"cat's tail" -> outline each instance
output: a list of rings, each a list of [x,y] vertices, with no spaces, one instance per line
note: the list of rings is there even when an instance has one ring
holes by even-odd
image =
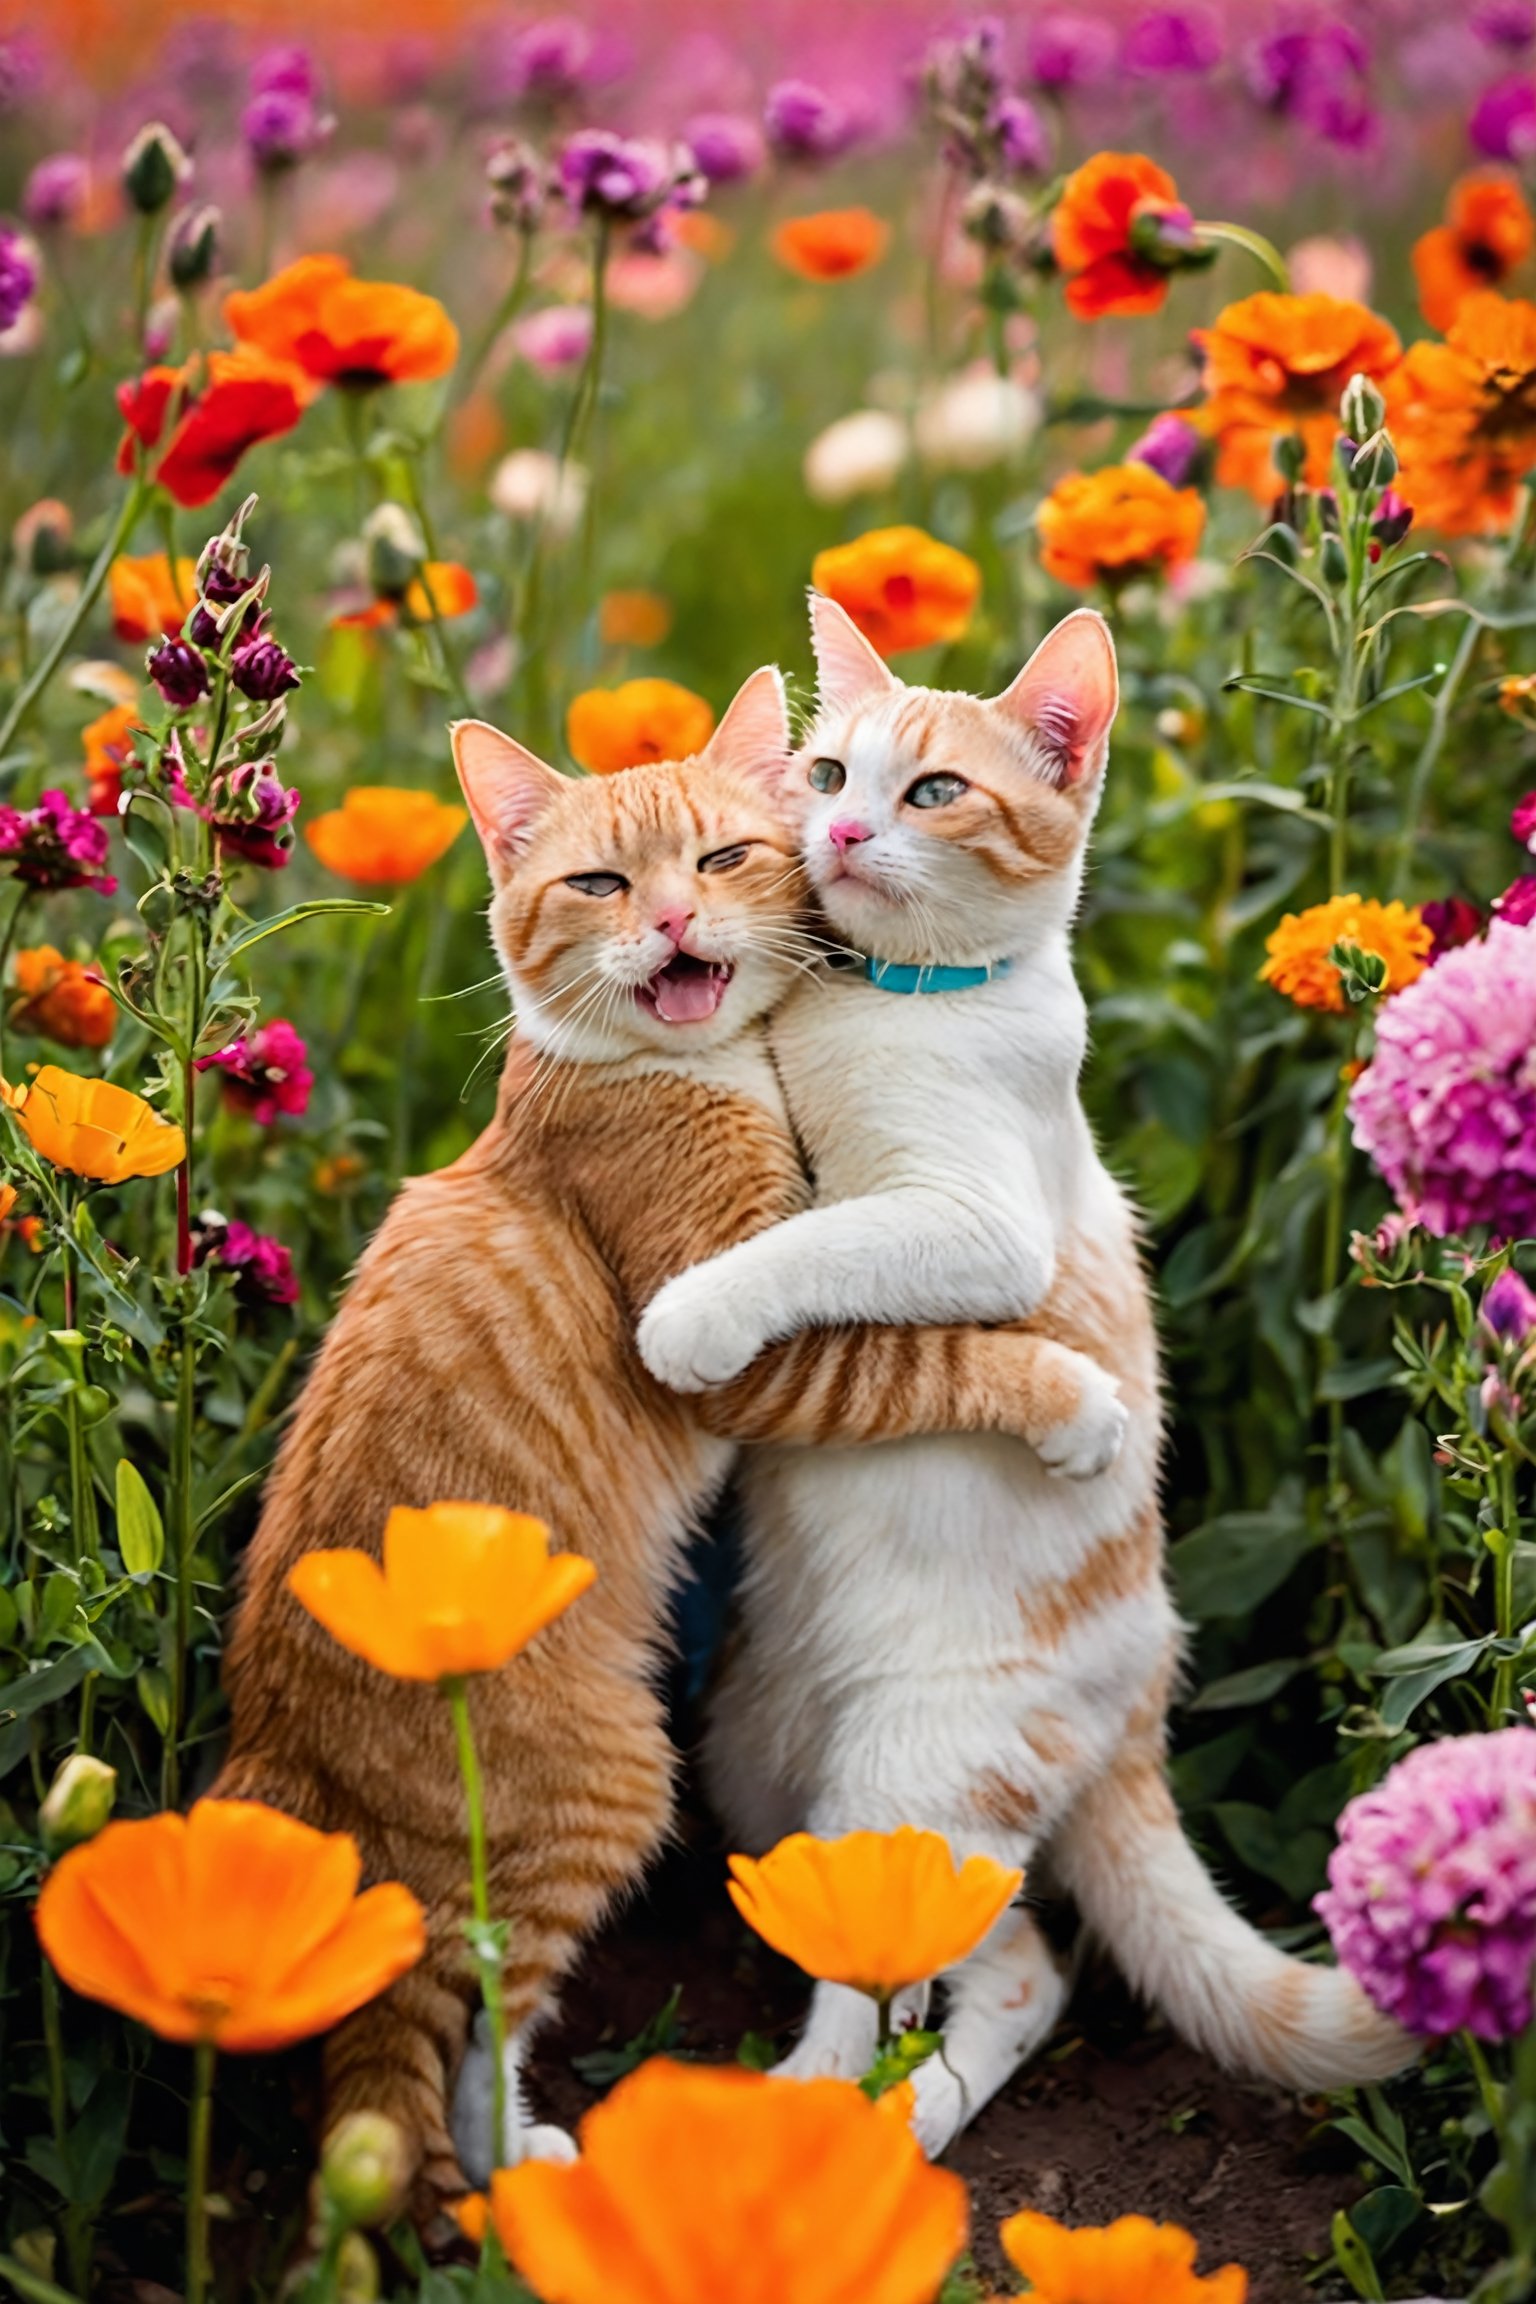
[[[1080,1800],[1053,1846],[1053,1858],[1088,1927],[1101,1939],[1134,1989],[1162,2011],[1183,2036],[1229,2069],[1263,2075],[1298,2090],[1328,2089],[1380,2080],[1412,2063],[1418,2044],[1375,2009],[1349,1973],[1287,1957],[1267,1942],[1226,1902],[1184,1834],[1160,1756],[1128,1754]]]

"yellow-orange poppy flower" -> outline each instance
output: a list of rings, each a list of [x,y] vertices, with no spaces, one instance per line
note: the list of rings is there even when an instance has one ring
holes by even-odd
[[[362,1859],[349,1833],[326,1834],[254,1801],[199,1801],[186,1816],[167,1812],[143,1820],[116,1822],[60,1859],[43,1887],[35,1916],[43,1950],[71,1988],[147,2024],[164,2038],[240,2051],[269,2051],[327,2029],[393,1983],[419,1959],[426,1940],[422,1908],[403,1885],[387,1882],[357,1894]]]
[[[852,276],[873,266],[886,252],[890,237],[888,225],[865,206],[822,211],[785,220],[775,229],[770,244],[778,262],[804,279],[825,283]]]
[[[99,971],[85,963],[67,958],[50,944],[18,950],[13,963],[13,984],[20,997],[12,1018],[20,1030],[39,1033],[65,1046],[102,1048],[112,1039],[116,1021],[116,1005]]]
[[[399,1507],[390,1512],[384,1532],[382,1563],[358,1549],[315,1550],[304,1555],[289,1573],[289,1586],[304,1607],[347,1649],[395,1677],[433,1682],[498,1669],[587,1590],[597,1574],[594,1564],[579,1554],[549,1551],[549,1530],[540,1520],[487,1504],[440,1502],[423,1509]]]
[[[1396,900],[1386,904],[1349,893],[1283,918],[1266,940],[1267,958],[1258,976],[1300,1007],[1343,1013],[1348,1005],[1339,971],[1327,955],[1342,940],[1382,959],[1387,969],[1386,993],[1390,995],[1417,979],[1428,967],[1433,947],[1433,932],[1417,910]]]
[[[1041,504],[1037,518],[1041,564],[1059,581],[1085,591],[1098,582],[1114,588],[1137,577],[1165,574],[1193,558],[1203,533],[1206,507],[1195,488],[1177,488],[1147,465],[1134,461],[1087,474],[1073,473],[1062,479]]]
[[[165,1120],[144,1098],[103,1079],[86,1078],[46,1064],[22,1088],[7,1088],[5,1098],[34,1149],[58,1169],[110,1185],[132,1178],[158,1176],[180,1164],[186,1154],[183,1129]]]
[[[367,629],[394,624],[403,612],[414,622],[424,624],[433,621],[434,609],[439,620],[447,620],[468,613],[479,601],[478,585],[471,571],[457,562],[427,561],[400,597],[380,597],[364,608],[335,616],[331,621],[339,628]]]
[[[816,588],[840,604],[883,657],[959,638],[966,630],[981,589],[981,572],[975,560],[917,527],[902,525],[868,531],[850,542],[816,554],[811,577]]]
[[[130,642],[149,642],[179,632],[196,598],[194,561],[178,556],[174,569],[164,552],[140,556],[120,556],[112,562],[108,577],[109,598],[114,630],[120,639]]]
[[[1105,2227],[1068,2228],[1037,2212],[1026,2210],[1005,2221],[999,2230],[1003,2246],[1014,2265],[1030,2282],[1029,2294],[1036,2304],[1245,2304],[1248,2275],[1235,2264],[1203,2277],[1194,2272],[1198,2243],[1178,2225],[1159,2225],[1142,2216],[1126,2216]]]
[[[946,1839],[938,1833],[903,1826],[892,1832],[858,1831],[829,1842],[801,1832],[784,1839],[762,1859],[731,1855],[729,1892],[741,1915],[767,1942],[817,1978],[848,1985],[885,2000],[908,1985],[929,1980],[962,1960],[984,1937],[1020,1890],[1023,1874],[981,1854],[957,1864]]]
[[[1380,383],[1399,361],[1400,342],[1392,327],[1359,303],[1326,295],[1261,292],[1226,307],[1208,330],[1195,332],[1203,357],[1207,399],[1196,420],[1218,441],[1217,475],[1223,484],[1246,487],[1261,500],[1269,499],[1282,483],[1272,461],[1273,440],[1282,433],[1300,432],[1306,447],[1306,480],[1315,487],[1325,483],[1339,426],[1338,407],[1344,388],[1356,372]]]
[[[713,731],[716,718],[708,701],[674,681],[658,678],[639,678],[610,689],[590,689],[574,698],[567,712],[566,737],[571,755],[592,774],[611,774],[639,764],[689,759],[704,749]]]
[[[1080,319],[1155,313],[1166,299],[1171,276],[1167,265],[1154,262],[1138,243],[1140,228],[1169,218],[1187,234],[1191,223],[1172,176],[1144,155],[1101,152],[1068,175],[1051,218],[1052,253],[1064,277],[1067,308]]]
[[[493,2176],[488,2215],[511,2262],[547,2304],[920,2304],[931,2304],[967,2237],[966,2193],[959,2177],[926,2164],[907,2126],[883,2113],[850,2082],[826,2079],[791,2085],[745,2071],[684,2066],[656,2058],[625,2079],[580,2123],[581,2158],[572,2164],[529,2161]],[[487,2205],[475,2200],[460,2212],[470,2234],[484,2233]]]
[[[358,281],[343,258],[318,253],[300,258],[255,290],[230,294],[223,303],[225,320],[241,344],[254,344],[273,358],[291,363],[317,382],[360,388],[436,378],[450,370],[458,354],[458,332],[438,300],[401,284]]]
[[[418,789],[354,786],[345,793],[341,808],[320,815],[305,826],[305,838],[320,862],[339,875],[364,885],[400,885],[414,880],[447,852],[468,819],[465,809],[438,800],[432,793]]]
[[[671,603],[663,594],[644,589],[622,589],[605,593],[599,607],[599,636],[605,646],[655,647],[665,641],[672,627],[673,615]]]
[[[1442,331],[1450,328],[1467,297],[1497,287],[1529,254],[1536,241],[1536,224],[1518,182],[1498,171],[1477,171],[1458,180],[1448,196],[1444,223],[1421,236],[1411,252],[1421,308],[1429,325]]]

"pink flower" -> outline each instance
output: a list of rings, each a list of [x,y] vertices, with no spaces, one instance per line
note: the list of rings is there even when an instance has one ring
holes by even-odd
[[[273,1124],[280,1114],[301,1117],[308,1105],[315,1075],[306,1067],[307,1045],[289,1021],[275,1018],[249,1035],[242,1034],[218,1051],[195,1059],[197,1071],[217,1068],[222,1074],[225,1100],[264,1127]]]
[[[215,829],[221,853],[273,870],[286,867],[294,842],[293,821],[301,803],[298,789],[284,787],[272,761],[245,764],[213,779],[204,813]]]
[[[1531,2020],[1536,1952],[1536,1733],[1516,1726],[1496,1733],[1445,1739],[1413,1750],[1390,1770],[1381,1784],[1346,1807],[1329,1869],[1330,1887],[1315,1899],[1341,1964],[1353,1974],[1377,2007],[1413,2032],[1438,2038],[1466,2028],[1485,2041],[1511,2039]]]
[[[518,354],[545,375],[553,375],[580,364],[586,358],[591,345],[593,322],[590,308],[585,305],[546,306],[516,321],[510,333]]]
[[[1500,896],[1493,899],[1492,910],[1502,920],[1510,925],[1523,927],[1536,920],[1536,873],[1519,876]]]
[[[1485,1327],[1501,1341],[1522,1345],[1536,1335],[1536,1295],[1518,1272],[1511,1268],[1501,1273],[1488,1289],[1479,1308],[1479,1316]]]
[[[290,1251],[273,1236],[258,1233],[245,1222],[214,1217],[205,1218],[198,1231],[194,1249],[194,1262],[199,1265],[211,1264],[236,1273],[238,1295],[253,1307],[292,1305],[301,1294]]]
[[[75,808],[61,790],[48,789],[31,810],[0,805],[0,862],[9,858],[15,876],[36,889],[53,890],[86,887],[104,895],[115,892],[117,877],[99,870],[108,858],[110,845],[108,828],[88,811]]]
[[[1536,855],[1536,789],[1524,795],[1514,808],[1511,817],[1511,830],[1516,841]]]

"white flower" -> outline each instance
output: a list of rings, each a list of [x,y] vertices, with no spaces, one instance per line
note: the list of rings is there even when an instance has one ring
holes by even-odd
[[[812,441],[805,454],[803,468],[806,491],[816,502],[836,504],[862,494],[876,493],[891,485],[908,456],[909,438],[906,423],[893,413],[873,408],[857,411],[831,424]]]
[[[928,464],[942,470],[978,471],[1013,457],[1027,444],[1039,425],[1041,413],[1037,397],[1022,384],[987,369],[976,369],[956,377],[923,400],[913,422],[919,453]]]
[[[581,521],[587,497],[588,477],[585,468],[569,462],[562,467],[556,458],[540,450],[522,449],[507,455],[496,468],[488,485],[491,504],[509,518],[531,523],[541,521],[556,536],[570,535]]]

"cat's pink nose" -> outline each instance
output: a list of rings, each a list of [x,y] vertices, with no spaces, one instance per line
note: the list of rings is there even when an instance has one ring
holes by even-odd
[[[680,946],[694,916],[691,911],[675,910],[657,915],[656,926],[661,932],[669,937],[674,944]]]
[[[850,847],[863,843],[873,837],[872,828],[860,821],[851,819],[840,819],[833,822],[828,829],[828,838],[841,855]]]

